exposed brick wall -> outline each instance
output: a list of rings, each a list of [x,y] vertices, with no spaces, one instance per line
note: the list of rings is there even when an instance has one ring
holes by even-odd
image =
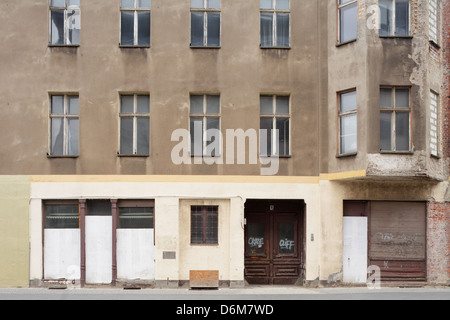
[[[427,232],[427,270],[428,282],[438,284],[448,284],[450,271],[449,258],[450,243],[449,242],[449,224],[450,202],[440,202],[430,201],[428,205]]]

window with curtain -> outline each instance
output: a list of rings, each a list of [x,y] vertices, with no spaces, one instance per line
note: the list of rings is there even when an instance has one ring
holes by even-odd
[[[338,27],[340,32],[338,33],[339,37],[338,42],[343,43],[351,41],[357,39],[357,15],[358,5],[357,0],[338,0],[338,9],[339,23]]]
[[[351,91],[343,92],[339,94],[339,154],[343,155],[348,154],[352,154],[357,152],[357,100],[356,89]]]
[[[121,0],[121,29],[120,42],[121,46],[141,46],[146,47],[150,46],[151,15],[151,0]]]
[[[50,156],[78,156],[79,152],[79,99],[78,95],[51,95],[50,122]]]
[[[191,47],[216,47],[220,46],[221,17],[220,8],[221,5],[220,0],[191,0]]]
[[[380,151],[405,152],[409,152],[410,150],[410,97],[410,88],[400,87],[382,87],[380,90]]]
[[[380,18],[380,27],[379,34],[382,36],[410,36],[410,4],[409,0],[379,0]]]
[[[80,0],[50,0],[50,45],[80,45]]]
[[[149,155],[150,133],[150,96],[137,94],[131,95],[123,94],[125,95],[121,95],[120,116],[120,155],[136,155],[145,156]]]
[[[290,0],[260,0],[260,45],[262,48],[279,47],[281,48],[290,46]]]

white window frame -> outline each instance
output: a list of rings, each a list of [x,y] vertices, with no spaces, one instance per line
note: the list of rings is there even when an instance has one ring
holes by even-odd
[[[261,94],[260,97],[265,96],[272,96],[272,114],[260,114],[260,118],[272,118],[273,123],[272,124],[272,130],[270,138],[271,138],[271,154],[262,154],[260,149],[260,156],[267,156],[290,157],[292,152],[291,145],[291,133],[292,129],[291,112],[291,96],[286,94]],[[287,146],[289,152],[286,154],[279,154],[280,147],[279,142],[279,135],[277,135],[277,129],[276,122],[277,118],[288,118],[289,124],[289,142]],[[287,97],[289,100],[289,113],[285,114],[281,114],[276,112],[277,108],[277,97]]]
[[[411,87],[403,86],[383,86],[379,89],[392,89],[392,108],[382,108],[380,102],[380,114],[383,112],[387,113],[390,112],[391,114],[391,150],[382,149],[380,144],[380,153],[410,153],[412,148],[412,129],[411,125],[412,107],[411,91]],[[396,131],[396,117],[397,113],[408,113],[409,125],[409,135],[408,140],[409,146],[408,150],[397,150]],[[408,89],[409,93],[409,108],[396,108],[396,89]]]
[[[197,47],[206,47],[210,48],[219,47],[221,46],[222,24],[222,21],[221,8],[208,8],[208,0],[203,0],[203,8],[192,8],[192,4],[191,7],[191,18],[193,12],[202,13],[203,13],[203,17],[204,21],[203,26],[204,26],[203,35],[203,44],[201,45],[193,45],[192,42],[192,37],[190,46],[194,48]],[[219,13],[220,18],[219,35],[219,44],[217,45],[209,45],[208,42],[208,13]],[[192,17],[190,27],[192,28]],[[221,7],[221,3],[220,1],[220,5]]]
[[[278,0],[272,0],[272,9],[264,9],[260,7],[260,25],[261,23],[261,14],[265,13],[266,14],[268,13],[273,14],[272,37],[272,45],[268,46],[263,46],[260,42],[260,47],[263,48],[289,49],[291,46],[291,35],[292,37],[291,29],[291,25],[292,21],[291,16],[291,0],[289,0],[289,9],[277,9],[276,6],[276,1]],[[277,43],[277,14],[279,13],[284,13],[289,14],[289,44],[286,46],[278,46]]]
[[[150,155],[150,138],[151,140],[150,131],[150,95],[147,93],[121,93],[120,96],[119,122],[119,153],[118,151],[119,156],[138,156],[145,157]],[[121,153],[121,139],[120,135],[121,129],[121,118],[133,118],[133,137],[132,154]],[[148,150],[149,150],[148,154],[143,154],[137,153],[138,141],[138,133],[137,122],[138,118],[149,118],[149,143]],[[138,107],[137,100],[138,96],[148,96],[149,100],[149,113],[138,113],[137,110],[137,105]],[[122,96],[133,96],[133,113],[122,113],[122,107],[121,100]]]
[[[50,120],[49,127],[49,151],[48,155],[51,157],[78,157],[80,152],[78,145],[78,154],[69,154],[68,150],[69,146],[68,140],[69,138],[68,127],[68,119],[79,119],[79,109],[77,114],[69,114],[68,109],[68,97],[77,97],[79,102],[79,93],[71,93],[67,94],[59,93],[55,93],[50,95],[50,109],[49,116]],[[52,148],[52,120],[57,118],[62,119],[63,123],[63,154],[61,155],[54,154]],[[57,96],[63,97],[63,114],[56,114],[52,113],[52,98]],[[78,133],[78,143],[79,145],[79,131]]]
[[[440,23],[440,1],[438,0],[428,0],[428,6],[429,24],[428,26],[429,40],[437,45],[439,45],[440,37],[440,27],[439,29]]]
[[[207,138],[207,118],[219,118],[219,131],[221,131],[221,121],[222,123],[221,114],[221,98],[220,94],[216,93],[191,93],[190,96],[203,96],[203,113],[189,113],[189,131],[191,134],[191,128],[190,123],[191,118],[198,118],[202,117],[202,129],[203,127],[202,136],[202,154],[196,154],[192,152],[191,140],[189,140],[189,152],[191,156],[198,157],[220,157],[222,148],[222,140],[219,140],[218,150],[214,150],[218,153],[214,155],[208,154],[206,149],[208,141]],[[207,96],[215,96],[219,97],[219,113],[217,114],[207,113]]]
[[[356,105],[354,110],[347,111],[343,112],[341,110],[341,96],[344,94],[348,93],[355,92],[356,96],[356,100],[357,98],[357,92],[356,88],[347,90],[344,91],[338,92],[338,154],[342,156],[343,155],[352,155],[357,154],[358,150],[357,146],[355,151],[343,153],[342,148],[341,137],[342,129],[341,122],[341,118],[351,115],[356,115],[356,121],[358,124],[358,108],[357,99],[356,101]],[[357,129],[356,135],[356,144],[358,141],[358,130]],[[356,129],[359,127],[356,123]]]
[[[430,92],[430,142],[429,140],[430,146],[430,151],[431,155],[435,157],[439,157],[440,135],[440,117],[439,98],[439,94],[432,90]]]
[[[49,0],[49,46],[79,46],[81,43],[70,43],[69,36],[69,29],[70,31],[69,23],[74,21],[69,19],[68,12],[69,10],[73,10],[78,11],[78,21],[79,25],[80,35],[81,37],[81,11],[80,6],[68,6],[68,1],[70,0],[65,0],[65,7],[52,6],[52,0]],[[64,10],[64,44],[57,44],[52,42],[52,11],[61,11]]]
[[[337,33],[338,40],[338,44],[342,44],[350,42],[357,40],[357,30],[356,31],[356,35],[354,39],[346,40],[347,41],[342,41],[341,36],[341,27],[342,29],[341,22],[341,9],[352,5],[356,3],[357,7],[357,11],[358,9],[358,0],[350,0],[349,2],[341,4],[341,0],[337,0],[338,9],[338,13],[337,18],[338,16],[337,25],[338,35]],[[357,29],[359,28],[357,28],[358,24],[358,22],[356,28]],[[358,17],[355,18],[358,19]]]
[[[384,35],[380,34],[380,37],[411,37],[411,19],[412,15],[411,8],[411,0],[408,0],[408,10],[409,14],[408,19],[408,34],[406,35],[397,35],[396,32],[396,5],[395,5],[397,0],[390,0],[392,3],[392,16],[390,17],[392,25],[392,30],[391,34],[387,35]],[[380,22],[379,29],[381,33],[381,13],[380,15]]]
[[[133,12],[134,14],[133,39],[133,44],[131,45],[122,44],[122,18],[120,18],[120,28],[119,39],[120,47],[150,47],[151,43],[151,7],[147,8],[139,8],[138,5],[138,1],[140,0],[133,0],[134,2],[134,8],[129,8],[120,6],[120,13],[124,12],[122,11]],[[147,45],[139,45],[138,42],[138,36],[139,32],[138,25],[138,13],[141,12],[149,12],[150,14],[150,28],[149,33],[150,35],[149,40],[149,44]]]

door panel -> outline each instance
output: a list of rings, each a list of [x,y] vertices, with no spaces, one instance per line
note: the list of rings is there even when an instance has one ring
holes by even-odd
[[[245,237],[246,241],[245,260],[245,275],[246,279],[249,283],[260,284],[294,284],[301,278],[302,272],[302,261],[301,261],[303,246],[302,247],[303,222],[302,207],[299,203],[283,202],[272,202],[263,201],[254,203],[246,204],[246,220]]]

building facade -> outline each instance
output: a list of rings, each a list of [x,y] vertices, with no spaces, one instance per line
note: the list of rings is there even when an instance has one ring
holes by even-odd
[[[242,286],[255,283],[315,286],[367,282],[374,278],[384,281],[418,281],[435,284],[449,284],[450,138],[449,133],[449,0],[249,0],[36,0],[31,3],[3,0],[0,4],[1,71],[0,80],[0,232],[0,287],[69,285]]]

